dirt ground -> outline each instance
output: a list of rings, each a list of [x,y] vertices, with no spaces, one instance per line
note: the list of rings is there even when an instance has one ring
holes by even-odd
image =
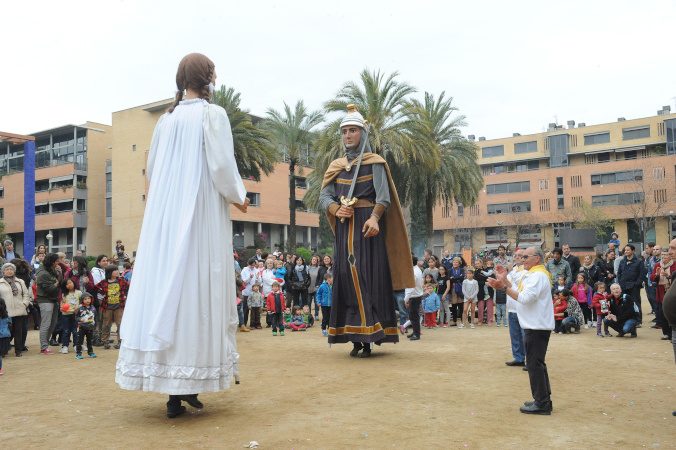
[[[98,359],[75,360],[75,354],[38,355],[38,331],[29,331],[28,350],[21,359],[8,354],[3,363],[5,374],[0,379],[0,441],[5,448],[53,447],[112,448],[241,448],[255,440],[262,448],[514,448],[673,447],[676,443],[676,418],[670,414],[676,407],[676,370],[671,343],[659,339],[662,332],[643,326],[637,339],[598,338],[594,329],[585,330],[579,335],[552,335],[547,356],[554,408],[552,416],[532,416],[519,413],[523,401],[531,399],[527,373],[503,363],[512,359],[507,328],[480,326],[475,329],[425,329],[421,340],[376,347],[370,359],[350,358],[348,345],[328,346],[318,327],[273,338],[269,329],[238,333],[241,383],[226,391],[199,395],[206,407],[173,419],[166,419],[165,395],[120,390],[114,381],[117,351],[98,349]]]

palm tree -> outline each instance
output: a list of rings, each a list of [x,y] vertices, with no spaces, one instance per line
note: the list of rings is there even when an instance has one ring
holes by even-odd
[[[240,110],[240,93],[236,92],[233,87],[227,88],[223,85],[213,93],[212,102],[224,108],[228,116],[232,132],[235,157],[241,177],[253,177],[260,180],[261,172],[267,175],[273,172],[275,165],[279,159],[279,154],[273,143],[274,138],[272,134],[254,125],[248,110]]]
[[[271,107],[267,111],[267,118],[265,122],[265,127],[270,130],[275,137],[278,145],[288,159],[289,165],[289,200],[290,224],[289,251],[294,252],[296,248],[296,178],[296,167],[302,155],[302,150],[307,149],[314,139],[314,135],[311,130],[325,119],[320,111],[308,111],[303,101],[299,100],[293,110],[284,102],[284,109],[281,113]]]
[[[438,166],[438,155],[427,151],[406,132],[405,125],[406,117],[403,111],[408,96],[417,90],[405,82],[397,81],[398,71],[387,76],[379,71],[370,72],[366,69],[360,73],[361,84],[350,82],[345,83],[336,95],[336,98],[325,103],[325,113],[339,112],[346,113],[348,104],[354,104],[369,123],[369,140],[373,151],[386,159],[391,169],[398,166],[406,167],[413,164],[431,167]],[[340,132],[340,123],[343,117],[339,117],[325,128],[318,139],[316,146],[315,170],[309,177],[309,188],[305,197],[306,203],[316,209],[322,177],[332,160],[343,156]],[[398,180],[394,179],[395,185],[399,188]]]
[[[426,246],[431,249],[433,234],[433,216],[434,206],[440,202],[448,205],[453,200],[464,205],[475,205],[484,182],[480,168],[477,162],[477,148],[461,136],[460,127],[466,125],[464,116],[451,117],[458,109],[452,105],[452,97],[445,99],[444,91],[435,102],[434,96],[426,92],[424,103],[413,99],[405,105],[402,112],[407,118],[403,124],[410,136],[422,149],[439,155],[439,163],[436,167],[414,164],[407,167],[395,167],[395,177],[400,179],[402,188],[399,192],[404,205],[424,200],[426,221]]]

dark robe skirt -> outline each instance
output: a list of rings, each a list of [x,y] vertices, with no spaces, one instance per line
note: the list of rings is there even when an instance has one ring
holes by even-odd
[[[343,223],[337,218],[335,229],[335,241],[333,261],[333,274],[334,280],[328,334],[328,343],[362,342],[380,344],[384,342],[399,342],[393,287],[385,239],[384,220],[379,221],[380,233],[373,237],[365,238],[362,228],[371,215],[373,207],[355,208],[354,216]],[[372,164],[360,167],[358,181],[352,196],[375,203],[376,192],[373,183]],[[338,199],[342,196],[347,196],[354,171],[348,172],[343,170],[334,181],[335,192]]]

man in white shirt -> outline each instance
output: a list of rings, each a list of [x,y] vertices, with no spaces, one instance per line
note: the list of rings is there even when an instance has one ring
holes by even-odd
[[[534,402],[525,402],[519,411],[528,414],[550,415],[552,410],[551,391],[545,358],[550,336],[555,324],[553,304],[551,297],[551,276],[546,270],[543,264],[545,257],[541,249],[530,247],[523,253],[524,268],[528,270],[517,286],[507,279],[507,271],[503,268],[496,267],[496,275],[497,279],[489,278],[488,284],[495,289],[501,289],[510,297],[517,301],[517,312],[520,324],[524,331],[527,365]]]
[[[248,265],[241,272],[241,277],[246,286],[242,291],[242,301],[244,317],[244,323],[240,327],[241,331],[246,331],[246,323],[248,322],[249,310],[247,302],[248,298],[253,292],[252,288],[254,284],[262,284],[262,280],[259,272],[256,267],[257,259],[253,257],[248,260]]]
[[[422,298],[424,295],[422,284],[423,284],[423,277],[422,272],[418,264],[418,260],[416,256],[412,256],[413,269],[415,282],[415,287],[405,289],[405,304],[408,309],[409,320],[414,331],[409,335],[407,337],[412,340],[420,340],[420,314],[419,314]]]
[[[519,323],[517,312],[517,302],[507,295],[507,302],[508,320],[513,357],[513,361],[504,362],[509,366],[525,366],[525,358],[526,354],[524,342],[523,331]],[[518,249],[514,255],[514,264],[512,269],[508,276],[508,280],[514,285],[518,285],[526,271],[522,265],[522,257],[525,249]]]

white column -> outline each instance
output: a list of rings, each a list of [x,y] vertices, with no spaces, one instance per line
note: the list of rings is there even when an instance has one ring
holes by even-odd
[[[258,223],[257,228],[257,234],[258,234],[262,233],[262,223]]]
[[[311,249],[311,228],[309,225],[307,228],[307,243],[308,249]]]
[[[288,225],[283,225],[284,233],[284,239],[285,245],[288,241]]]

